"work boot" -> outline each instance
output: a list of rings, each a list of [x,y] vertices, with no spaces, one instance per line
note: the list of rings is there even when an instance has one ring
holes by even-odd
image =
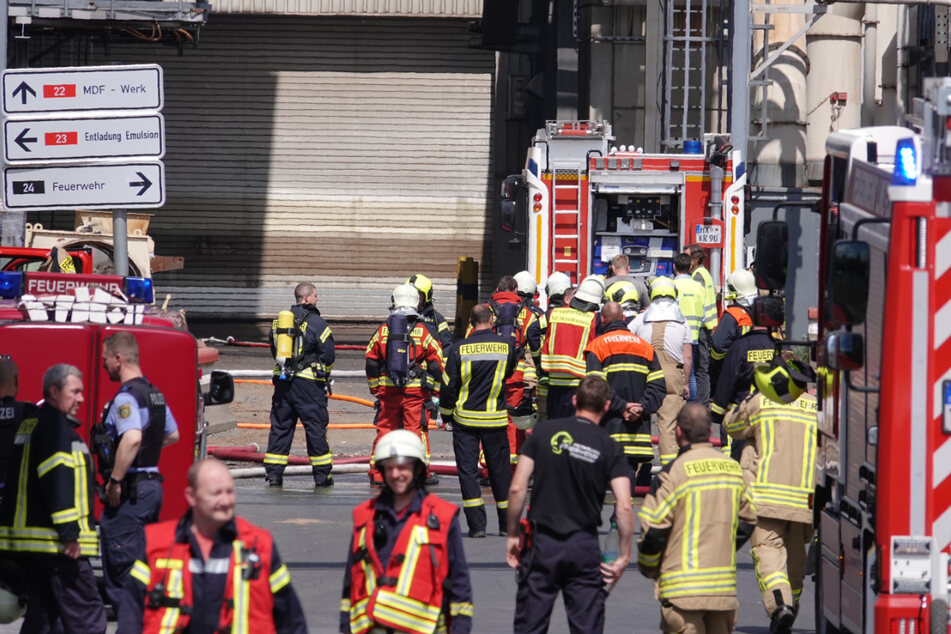
[[[771,618],[770,629],[770,634],[790,634],[792,630],[792,626],[795,619],[795,612],[790,606],[784,605],[780,605],[774,612]]]
[[[283,485],[283,481],[282,476],[275,474],[270,474],[266,476],[266,480],[268,487],[275,488],[281,488]]]
[[[470,530],[467,535],[471,538],[487,538],[486,530]]]
[[[439,484],[439,480],[438,476],[434,473],[428,470],[425,481],[425,484],[430,486]]]
[[[329,488],[334,486],[334,481],[332,475],[327,475],[324,479],[318,482],[315,478],[315,488]]]

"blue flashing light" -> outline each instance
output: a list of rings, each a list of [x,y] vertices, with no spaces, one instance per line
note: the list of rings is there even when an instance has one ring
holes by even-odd
[[[153,284],[151,278],[133,277],[126,277],[126,295],[132,300],[151,304],[154,300]]]
[[[895,154],[895,164],[892,181],[892,185],[905,186],[915,186],[918,174],[916,150],[913,138],[906,138],[898,141]]]
[[[22,293],[23,275],[21,272],[0,272],[0,299],[16,299],[20,297]]]
[[[539,175],[539,170],[537,162],[534,159],[530,158],[528,160],[528,168],[529,172],[533,174],[537,179]]]

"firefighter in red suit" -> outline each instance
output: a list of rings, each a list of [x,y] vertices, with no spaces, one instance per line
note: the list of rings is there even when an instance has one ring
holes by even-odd
[[[429,455],[427,404],[444,381],[444,361],[439,343],[433,338],[417,312],[418,291],[412,284],[402,284],[394,290],[390,318],[376,330],[366,350],[365,371],[370,391],[377,399],[377,413],[376,417],[377,435],[373,444],[374,452],[378,441],[388,432],[397,429],[408,429],[419,436],[427,456]],[[378,471],[370,469],[371,484],[382,485],[382,477]],[[431,472],[427,477],[427,484],[438,484],[438,479]]]
[[[190,508],[181,519],[152,524],[146,527],[146,561],[136,561],[130,574],[129,591],[138,594],[137,604],[143,608],[142,619],[135,631],[144,633],[185,632],[192,634],[216,634],[220,632],[254,632],[258,634],[307,634],[307,625],[301,605],[291,584],[289,571],[282,561],[270,533],[235,515],[235,483],[227,467],[216,459],[210,458],[194,463],[188,471],[185,493]]]
[[[463,547],[457,506],[425,491],[426,456],[418,437],[407,430],[396,430],[385,435],[375,447],[374,462],[386,483],[380,495],[357,506],[353,512],[354,525],[346,563],[341,606],[339,631],[343,633],[393,632],[469,634],[472,628],[473,607],[471,581]]]

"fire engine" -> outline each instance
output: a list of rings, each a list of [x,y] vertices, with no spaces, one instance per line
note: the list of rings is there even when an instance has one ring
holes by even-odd
[[[818,361],[820,411],[815,504],[818,552],[816,595],[817,632],[888,633],[948,632],[949,550],[951,543],[951,150],[951,80],[928,80],[926,98],[915,104],[919,131],[898,127],[874,127],[832,133],[827,141],[821,204]]]
[[[77,415],[81,423],[79,433],[90,446],[91,428],[100,418],[106,405],[118,390],[119,384],[111,381],[103,366],[101,354],[103,340],[118,330],[127,330],[134,334],[139,345],[142,369],[146,377],[163,392],[178,424],[181,440],[163,449],[159,466],[165,480],[165,496],[161,518],[168,519],[181,516],[188,506],[180,492],[185,489],[187,468],[205,451],[206,429],[204,422],[204,406],[231,402],[233,395],[233,381],[228,373],[212,371],[209,392],[203,394],[200,385],[203,364],[209,361],[200,357],[197,340],[152,306],[153,295],[151,279],[101,275],[29,272],[0,272],[0,354],[9,355],[18,366],[20,377],[18,399],[39,402],[42,398],[42,377],[47,368],[56,363],[68,363],[80,369],[84,376],[85,399]]]
[[[533,138],[522,174],[507,177],[502,184],[502,228],[525,236],[527,270],[534,274],[540,290],[552,271],[566,272],[575,285],[588,274],[606,274],[611,258],[623,253],[630,258],[632,276],[673,274],[672,259],[689,243],[699,243],[709,250],[706,264],[718,287],[732,271],[746,265],[743,241],[747,228],[745,167],[739,152],[734,150],[725,136],[705,135],[703,141],[687,141],[681,154],[649,154],[632,147],[614,147],[611,126],[607,121],[549,121]]]

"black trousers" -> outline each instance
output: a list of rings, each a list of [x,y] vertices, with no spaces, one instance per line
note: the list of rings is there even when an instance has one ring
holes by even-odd
[[[106,630],[106,619],[102,599],[99,593],[92,568],[86,558],[75,560],[60,554],[19,553],[17,557],[27,589],[28,606],[20,632],[24,634],[44,634],[58,632],[69,634],[103,634]]]
[[[271,425],[265,459],[267,477],[281,477],[287,464],[297,421],[299,418],[305,430],[307,450],[316,484],[321,484],[329,477],[332,467],[332,456],[326,434],[329,417],[327,406],[327,394],[322,383],[302,378],[296,378],[289,380],[275,379],[270,418]]]
[[[547,404],[548,408],[547,416],[551,419],[565,418],[573,416],[576,411],[571,399],[577,390],[577,386],[560,386],[550,385],[549,387]]]
[[[513,632],[517,634],[541,634],[548,631],[551,612],[559,591],[562,593],[570,632],[574,634],[598,634],[604,631],[604,604],[607,596],[600,571],[601,547],[595,534],[580,532],[561,537],[535,531],[533,549],[523,554],[520,567]]]
[[[478,476],[479,447],[482,447],[488,471],[491,489],[496,502],[500,533],[506,531],[506,518],[508,494],[511,478],[510,452],[507,427],[481,428],[462,424],[456,421],[453,426],[453,444],[463,502],[463,507],[469,531],[485,531],[487,526],[487,517]]]
[[[711,392],[711,359],[710,355],[712,346],[712,331],[705,328],[700,329],[696,358],[693,360],[697,386],[697,394],[696,401],[706,406],[710,400]]]

